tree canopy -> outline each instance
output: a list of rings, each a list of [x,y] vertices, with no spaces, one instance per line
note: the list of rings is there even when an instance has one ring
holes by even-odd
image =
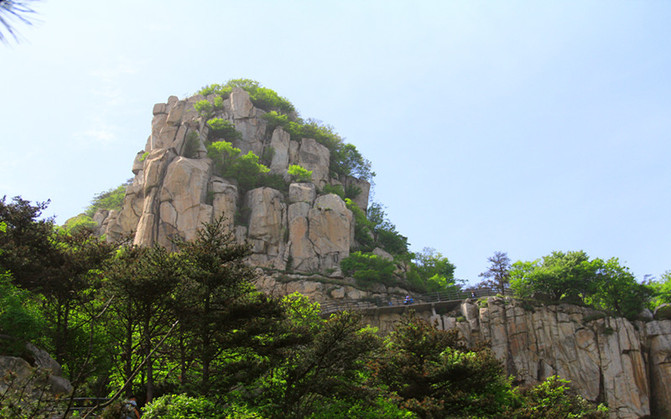
[[[586,304],[624,316],[633,318],[646,306],[651,294],[650,288],[638,282],[629,268],[622,266],[617,258],[605,260],[598,258],[592,259],[583,251],[571,251],[567,252],[555,251],[539,260],[528,262],[519,261],[513,264],[510,273],[511,288],[518,297],[536,297],[549,300]]]

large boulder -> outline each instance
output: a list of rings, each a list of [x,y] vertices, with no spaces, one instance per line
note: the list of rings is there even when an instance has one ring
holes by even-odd
[[[312,182],[319,188],[321,188],[328,183],[329,177],[330,153],[328,149],[313,139],[307,138],[303,138],[300,143],[300,147],[298,151],[298,159],[297,164],[308,170],[312,171]]]
[[[210,222],[212,215],[212,206],[205,204],[211,168],[209,160],[191,159],[183,157],[177,157],[169,166],[163,180],[160,197],[160,207],[159,214],[161,223],[172,227],[187,240],[195,239],[197,230],[201,227],[203,222]],[[170,237],[160,234],[158,238],[160,244],[170,247]]]
[[[335,194],[326,194],[318,197],[308,214],[308,221],[309,227],[308,238],[313,245],[315,252],[319,258],[319,265],[322,270],[338,270],[340,261],[349,255],[349,250],[351,245],[350,236],[350,230],[353,220],[352,212],[346,206],[343,200]]]
[[[265,187],[260,187],[247,192],[245,202],[250,211],[248,234],[248,240],[252,247],[253,255],[252,260],[256,265],[267,266],[269,262],[273,264],[282,264],[276,259],[283,254],[286,241],[284,237],[287,230],[286,205],[282,194],[277,190]]]
[[[648,369],[650,372],[650,382],[651,392],[650,396],[652,409],[660,418],[664,412],[671,412],[671,382],[671,320],[665,320],[663,321],[654,321],[646,323],[646,331],[649,351],[648,364]]]
[[[29,343],[25,347],[24,357],[0,356],[0,395],[8,396],[7,390],[10,388],[38,398],[43,397],[42,392],[46,390],[50,395],[57,396],[70,393],[73,389],[71,383],[63,377],[61,367],[47,352]]]
[[[210,181],[208,194],[212,194],[213,220],[223,217],[224,224],[228,230],[232,232],[234,229],[234,225],[235,215],[237,208],[238,191],[237,187],[228,181],[218,177],[212,177]]]
[[[288,169],[289,162],[290,142],[290,135],[281,128],[277,126],[272,134],[270,145],[273,154],[270,165],[270,172],[281,175],[285,175]]]

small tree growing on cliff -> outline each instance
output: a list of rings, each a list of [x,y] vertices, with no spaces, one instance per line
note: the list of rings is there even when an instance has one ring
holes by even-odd
[[[509,286],[509,282],[510,276],[509,272],[511,267],[510,260],[505,252],[496,251],[493,256],[489,257],[488,260],[491,264],[487,271],[483,272],[479,276],[486,279],[480,283],[480,285],[490,287],[495,289],[502,295],[504,295]]]
[[[299,165],[290,165],[287,172],[291,177],[294,182],[311,182],[312,171],[306,169]]]

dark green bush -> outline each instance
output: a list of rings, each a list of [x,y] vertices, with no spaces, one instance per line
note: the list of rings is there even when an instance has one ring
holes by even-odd
[[[361,188],[355,185],[347,185],[344,189],[344,197],[353,200],[357,198],[362,192]]]
[[[197,131],[190,131],[187,135],[183,155],[188,158],[194,158],[197,156],[197,152],[199,147],[200,140],[199,135]]]
[[[110,189],[95,196],[93,200],[85,212],[85,214],[92,217],[99,209],[110,210],[121,210],[127,186],[131,183],[130,179],[129,181],[115,188]]]
[[[342,270],[345,275],[351,276],[362,284],[371,283],[382,283],[388,285],[393,285],[397,282],[394,277],[395,265],[392,261],[386,260],[374,254],[370,253],[355,252],[342,260],[340,264]]]
[[[145,406],[143,417],[147,419],[197,419],[206,418],[225,417],[222,408],[215,405],[215,403],[202,396],[198,397],[190,397],[184,394],[169,394],[157,398]],[[245,416],[249,418],[255,416]]]
[[[354,202],[349,199],[345,199],[347,208],[351,210],[353,214],[355,222],[355,240],[363,251],[372,251],[375,245],[375,242],[372,230],[374,226],[368,219],[365,212],[358,207]]]
[[[541,383],[535,386],[513,391],[516,399],[515,406],[510,408],[506,413],[505,417],[524,418],[574,418],[595,419],[608,417],[608,408],[601,404],[596,406],[575,393],[568,387],[569,381],[561,379],[557,376],[551,376]]]
[[[19,355],[26,341],[34,341],[43,334],[45,324],[43,315],[40,309],[39,303],[31,298],[31,294],[27,291],[21,289],[12,284],[11,275],[7,272],[0,272],[0,335],[6,335],[11,337],[16,340],[7,340],[0,338],[0,353]]]
[[[322,193],[325,194],[330,194],[332,193],[338,195],[343,201],[346,197],[345,192],[345,190],[342,185],[337,185],[339,184],[334,185],[326,184],[322,189]]]
[[[210,127],[210,131],[208,135],[208,139],[221,138],[227,141],[234,141],[242,139],[242,134],[238,131],[236,129],[233,123],[230,122],[221,118],[212,118],[207,121],[207,125]]]

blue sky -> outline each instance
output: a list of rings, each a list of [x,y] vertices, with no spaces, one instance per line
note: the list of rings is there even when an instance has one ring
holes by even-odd
[[[18,26],[23,40],[0,46],[0,73],[2,77],[0,194],[37,201],[52,200],[47,213],[61,222],[83,210],[94,195],[132,178],[131,162],[149,136],[152,106],[172,95],[186,97],[205,85],[234,78],[252,78],[291,100],[303,117],[313,117],[331,125],[371,161],[377,174],[374,199],[386,206],[388,216],[416,250],[431,246],[457,265],[456,276],[475,283],[494,251],[506,251],[512,260],[534,260],[557,250],[584,250],[592,257],[617,257],[639,277],[671,270],[671,173],[669,169],[671,110],[671,3],[664,1],[290,1],[128,1],[46,0],[35,4],[39,22],[32,27]]]

